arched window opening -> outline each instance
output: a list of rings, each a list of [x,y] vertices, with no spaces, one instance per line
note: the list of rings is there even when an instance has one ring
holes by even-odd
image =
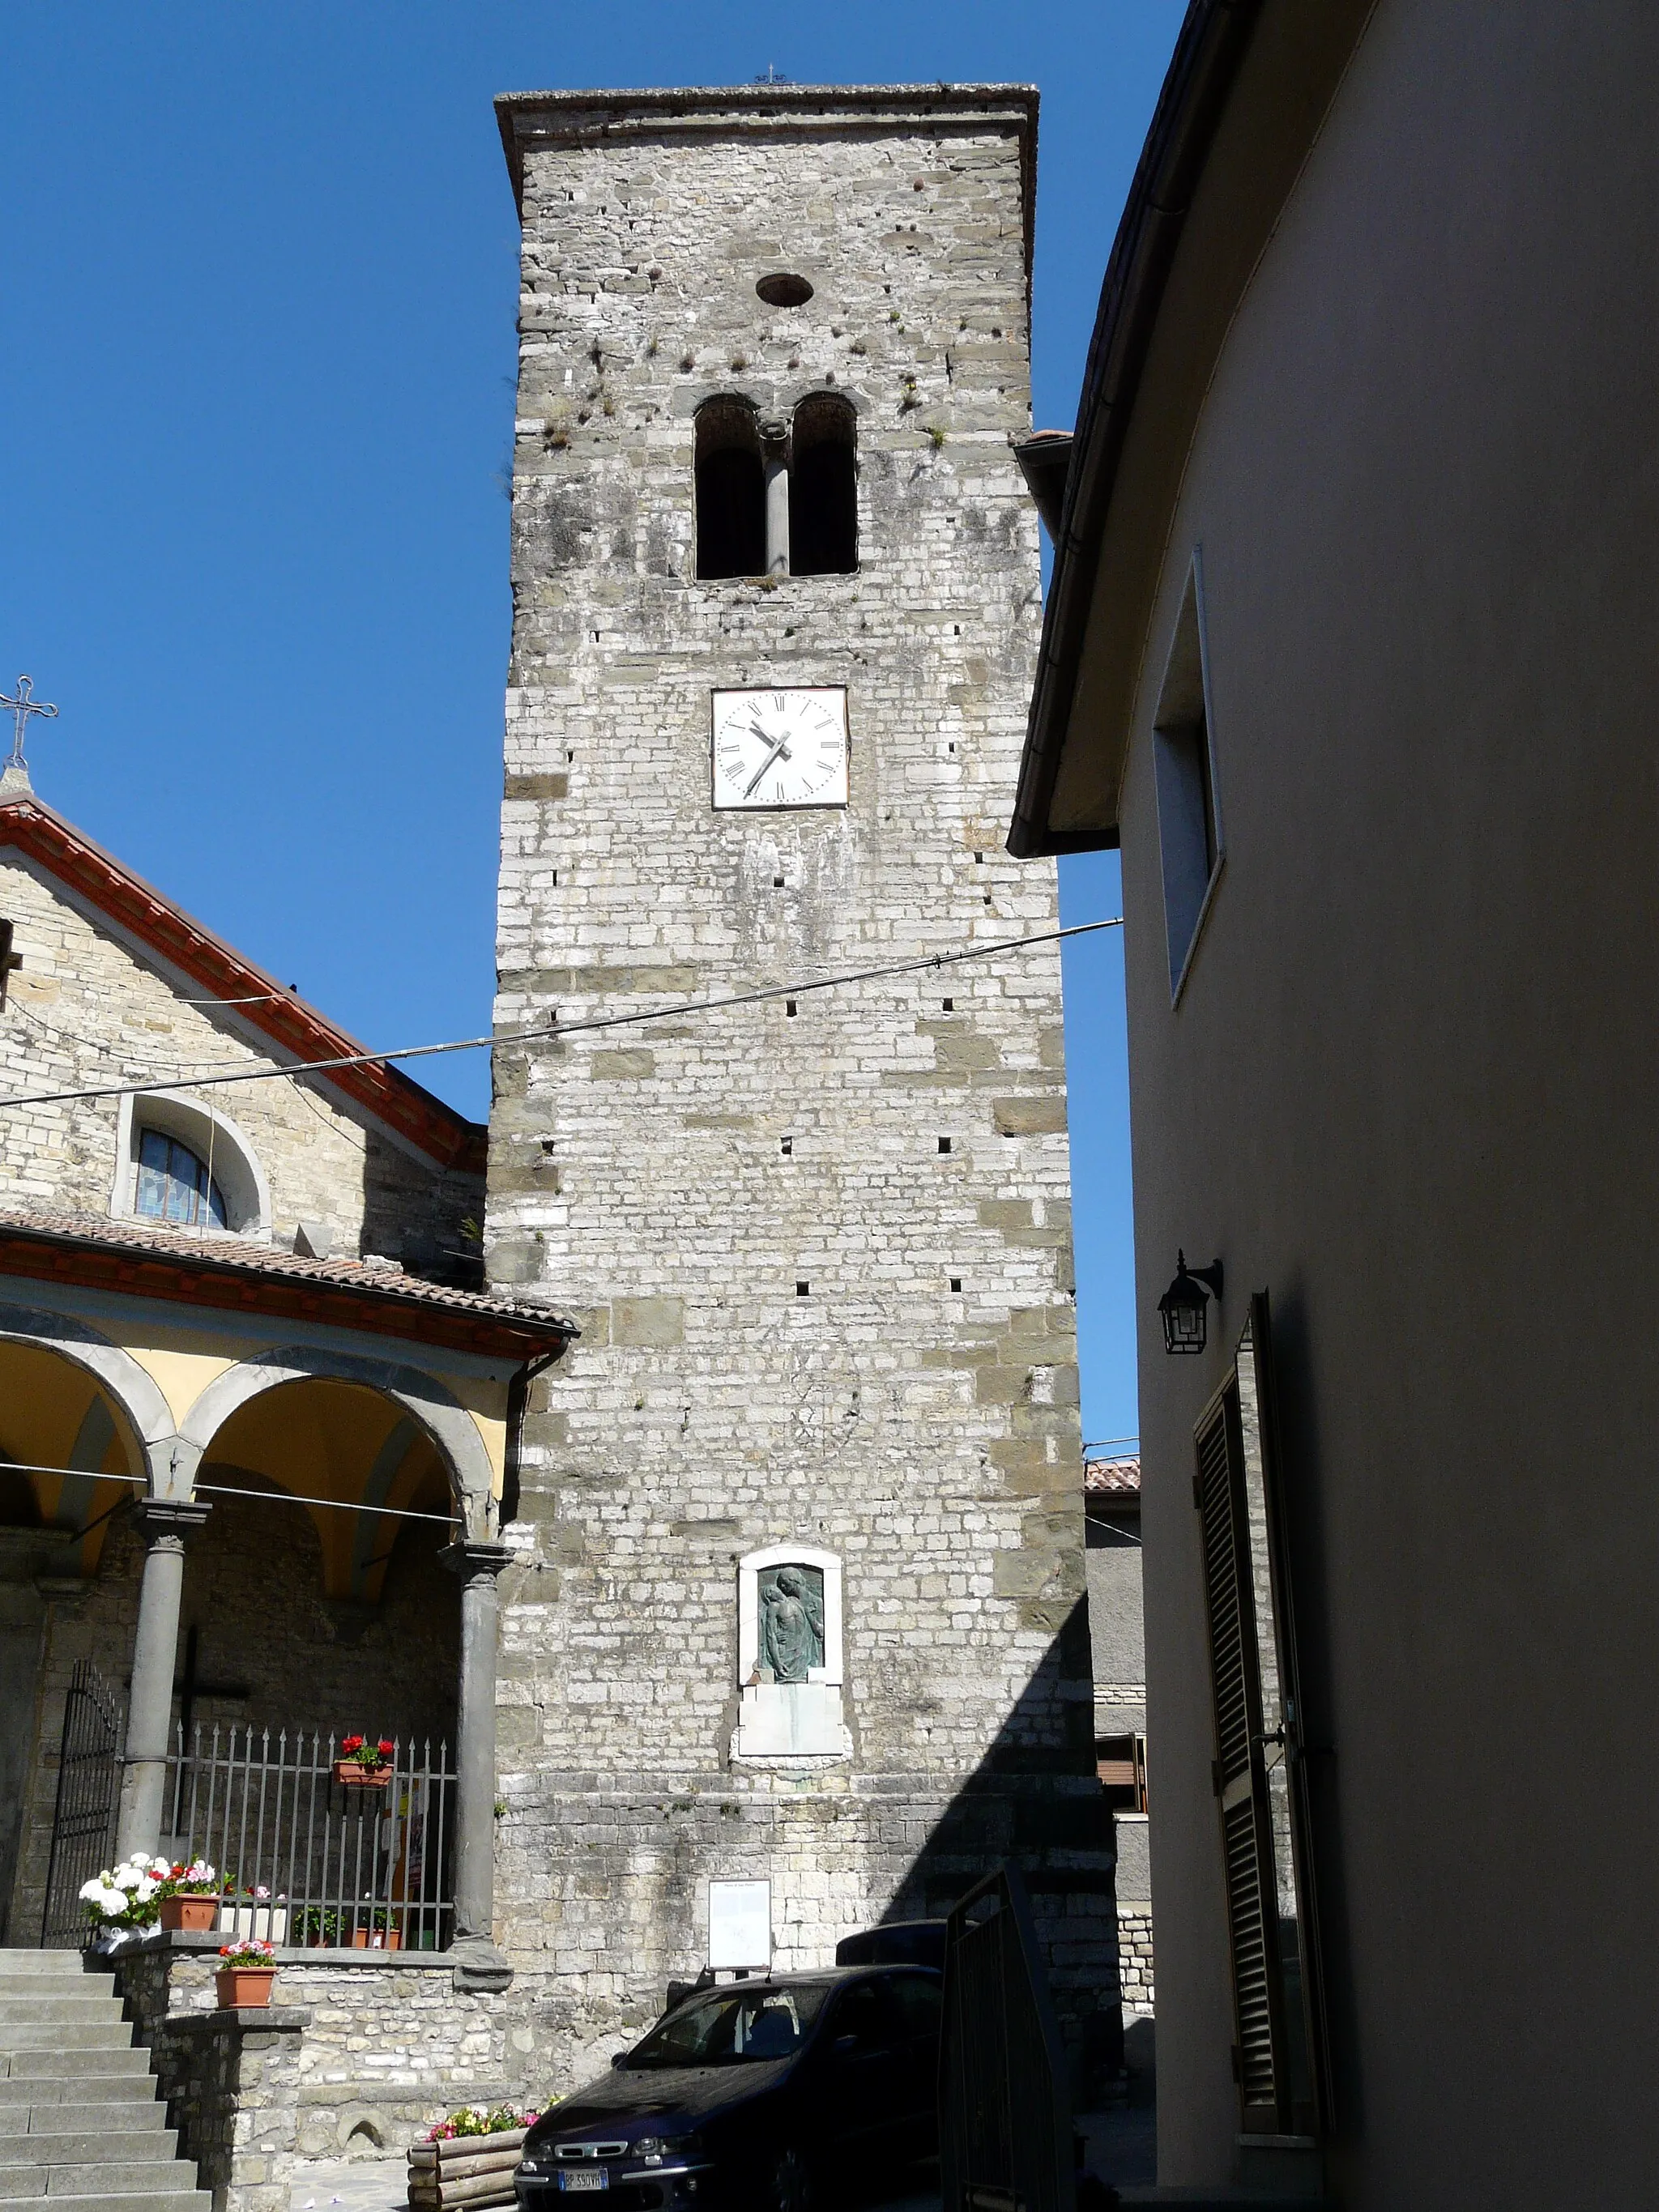
[[[794,410],[789,507],[791,572],[797,575],[851,574],[857,569],[857,521],[854,412],[846,401],[830,394],[813,394],[802,400]]]
[[[135,1211],[141,1217],[191,1225],[210,1224],[224,1230],[228,1224],[228,1210],[219,1182],[210,1176],[206,1163],[180,1140],[159,1129],[145,1128],[140,1133]]]
[[[765,487],[759,436],[754,408],[738,398],[720,398],[705,403],[696,415],[696,573],[700,580],[759,575],[766,572]]]

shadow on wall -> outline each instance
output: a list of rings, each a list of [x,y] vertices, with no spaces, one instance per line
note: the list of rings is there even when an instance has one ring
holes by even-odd
[[[442,1171],[424,1165],[371,1127],[363,1146],[362,1253],[382,1255],[401,1263],[410,1274],[471,1290],[483,1287],[482,1227],[485,1186],[482,1171],[456,1167]]]
[[[1095,1773],[1091,1663],[1086,1598],[1079,1599],[979,1765],[924,1841],[884,1917],[887,1922],[944,1917],[966,1891],[1005,1858],[1018,1866],[1027,1887],[1072,2070],[1071,2093],[1076,2111],[1097,2110],[1117,2081],[1123,2064],[1111,1815]]]

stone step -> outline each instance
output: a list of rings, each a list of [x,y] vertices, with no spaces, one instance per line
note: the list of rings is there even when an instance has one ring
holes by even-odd
[[[137,2160],[100,2159],[59,2165],[15,2162],[0,2163],[0,2202],[27,2197],[131,2193],[131,2190],[165,2190],[171,2183],[187,2189],[194,2185],[195,2168],[173,2158]]]
[[[24,2155],[15,2146],[33,2136],[60,2136],[70,2129],[108,2136],[157,2133],[166,2129],[166,2112],[153,2090],[148,2099],[88,2103],[78,2099],[15,2105],[0,2103],[0,2160]]]
[[[177,2131],[165,2127],[149,2130],[96,2130],[58,2134],[37,2133],[0,2139],[0,2175],[19,2166],[70,2167],[90,2165],[172,2163],[177,2154]]]
[[[127,2040],[118,2044],[112,2041],[99,2047],[55,2051],[35,2045],[8,2051],[0,2047],[0,2069],[9,2081],[64,2080],[82,2085],[98,2077],[149,2074],[149,2053],[131,2044],[130,2029]]]
[[[104,2192],[78,2195],[55,2193],[51,2196],[8,2200],[8,2212],[21,2212],[25,2204],[51,2205],[52,2212],[211,2212],[212,2199],[210,2192],[187,2185],[171,2191],[109,2189]],[[154,2169],[143,2169],[147,2176]]]
[[[69,2076],[62,2065],[42,2060],[33,2072],[25,2070],[23,2063],[0,2057],[0,2106],[66,2102],[113,2102],[154,2099],[156,2086],[149,2069],[148,2052],[136,2048],[130,2056],[123,2051],[88,2055],[106,2062],[95,2069],[89,2064]]]
[[[41,2022],[72,2024],[120,2016],[120,2001],[108,1990],[71,1984],[63,1987],[53,1985],[22,1994],[0,1990],[0,2041],[6,2040],[8,2030],[15,2024]]]
[[[77,1950],[0,1948],[0,1981],[9,1976],[33,1978],[44,1976],[80,1978],[85,1972],[82,1954]]]
[[[70,2022],[31,2022],[0,2023],[0,2051],[12,2055],[48,2050],[63,2054],[110,2050],[131,2045],[132,2027],[115,2011],[103,2016]]]

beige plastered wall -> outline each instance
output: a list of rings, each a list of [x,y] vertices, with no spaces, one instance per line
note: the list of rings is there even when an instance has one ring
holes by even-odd
[[[1274,1303],[1334,2066],[1334,2195],[1350,2208],[1632,2206],[1650,2201],[1656,2027],[1644,1968],[1659,1934],[1649,1849],[1659,1799],[1651,1744],[1659,1386],[1644,1278],[1659,1182],[1651,1080],[1659,1016],[1659,810],[1650,647],[1659,562],[1652,335],[1659,319],[1659,140],[1643,89],[1659,80],[1659,16],[1629,3],[1581,14],[1534,0],[1382,0],[1233,324],[1192,445],[1147,641],[1122,808],[1133,1122],[1158,1973],[1160,2181],[1215,2185],[1232,2174],[1237,2122],[1191,1434],[1260,1287]],[[1224,867],[1179,1008],[1171,1011],[1149,739],[1153,702],[1194,550],[1201,546]],[[1227,1288],[1202,1359],[1166,1358],[1154,1318],[1178,1246],[1225,1261]]]

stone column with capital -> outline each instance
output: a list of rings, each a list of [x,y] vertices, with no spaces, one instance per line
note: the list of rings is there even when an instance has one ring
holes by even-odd
[[[447,1547],[440,1557],[462,1579],[458,1737],[458,1799],[455,1835],[455,1930],[453,1943],[458,1988],[506,1988],[513,1972],[493,1941],[495,1783],[495,1705],[499,1574],[509,1559],[507,1549],[499,1543],[464,1539]]]
[[[118,1858],[155,1854],[160,1842],[186,1540],[203,1525],[210,1509],[206,1501],[149,1498],[138,1501],[133,1515],[146,1542],[134,1652],[116,1850]]]

